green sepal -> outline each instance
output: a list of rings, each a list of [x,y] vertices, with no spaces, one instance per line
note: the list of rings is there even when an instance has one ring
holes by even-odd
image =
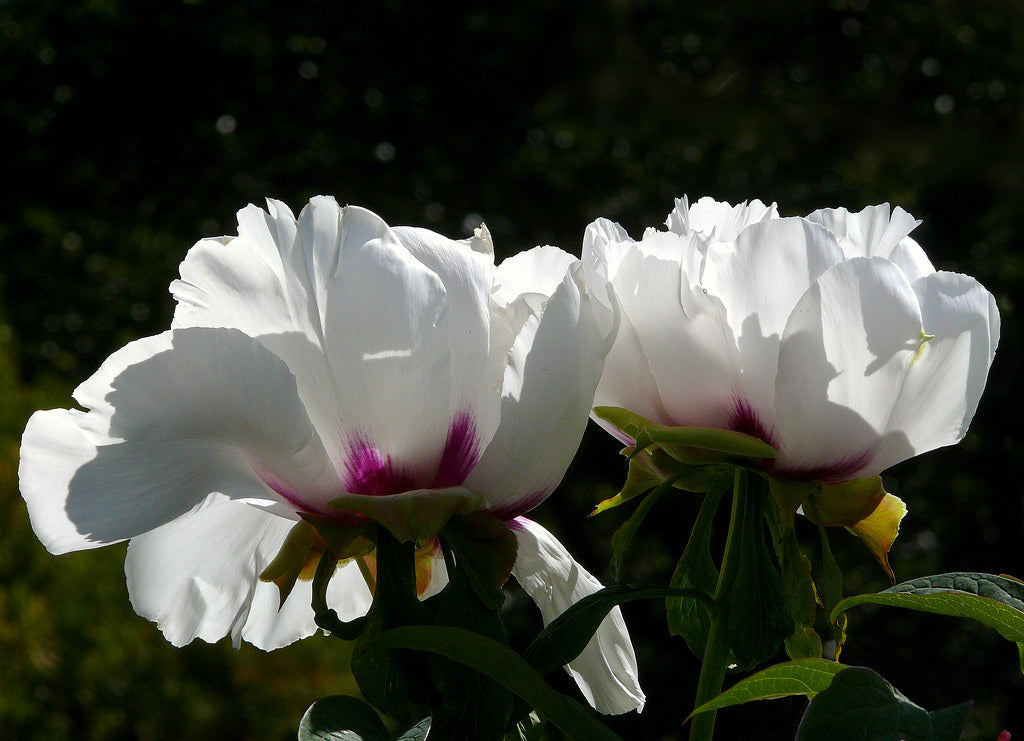
[[[788,610],[781,577],[765,545],[764,526],[764,498],[761,479],[751,476],[743,476],[743,485],[747,486],[747,496],[740,498],[743,508],[739,515],[739,531],[732,536],[740,538],[739,558],[735,581],[730,594],[727,626],[730,646],[736,659],[738,671],[745,671],[771,658],[794,629],[794,622]]]
[[[728,465],[693,465],[680,463],[659,447],[650,447],[640,450],[632,446],[622,450],[629,460],[629,467],[626,480],[621,490],[614,496],[599,503],[591,513],[592,516],[622,504],[655,488],[668,479],[673,479],[673,487],[685,491],[700,493],[707,491],[718,482],[724,479],[731,481],[732,473]]]
[[[457,486],[435,489],[418,489],[395,494],[375,496],[345,493],[328,502],[329,507],[354,511],[387,528],[395,538],[401,542],[420,543],[436,535],[453,515],[470,513],[478,510],[484,503],[483,496],[464,487]]]
[[[796,735],[796,741],[861,741],[866,738],[875,741],[957,741],[961,736],[970,708],[968,703],[930,712],[912,702],[873,670],[861,667],[851,667],[836,674],[828,688],[818,693],[807,707]]]
[[[617,581],[624,555],[649,512],[665,492],[672,488],[673,480],[669,478],[646,495],[630,517],[621,525],[616,530],[611,539],[611,544],[613,552],[613,571]]]
[[[774,448],[758,438],[735,431],[689,426],[671,426],[659,424],[627,410],[617,407],[599,406],[594,408],[594,414],[614,426],[634,441],[636,450],[640,450],[656,444],[681,463],[703,465],[717,463],[752,464],[762,460],[775,458],[777,453]]]
[[[486,513],[473,513],[466,515],[454,515],[439,533],[442,542],[455,554],[457,562],[477,596],[490,610],[499,610],[505,600],[501,588],[510,574],[518,553],[518,542],[514,534],[504,522]]]
[[[318,700],[307,709],[300,722],[298,732],[298,741],[390,741],[391,736],[386,727],[374,709],[364,701],[351,696],[335,695]]]
[[[279,552],[259,576],[260,581],[274,583],[279,589],[279,610],[291,592],[300,574],[312,555],[317,551],[318,540],[323,551],[323,542],[312,525],[305,521],[299,521],[289,532]]]
[[[877,593],[852,596],[839,602],[831,611],[831,617],[836,620],[852,607],[866,603],[894,606],[951,616],[972,618],[998,631],[1003,637],[1017,645],[1021,671],[1024,675],[1024,583],[1013,577],[973,572],[957,572],[918,578],[905,582]]]
[[[695,590],[711,600],[718,582],[719,573],[711,554],[710,542],[714,517],[720,502],[729,486],[719,486],[710,490],[706,495],[692,529],[686,546],[677,564],[670,581],[670,587]],[[670,634],[682,636],[693,654],[699,659],[703,657],[710,627],[710,620],[706,601],[688,596],[668,598],[666,602],[666,614]]]

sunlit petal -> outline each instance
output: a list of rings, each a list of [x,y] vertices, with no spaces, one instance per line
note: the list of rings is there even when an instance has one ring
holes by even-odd
[[[519,552],[512,574],[540,608],[545,626],[580,599],[601,589],[601,583],[577,563],[556,538],[542,526],[525,518],[518,518],[512,524],[519,543]],[[636,659],[620,610],[616,606],[601,624],[597,632],[579,657],[565,667],[576,681],[587,700],[601,713],[617,714],[644,708],[645,697],[639,685]]]

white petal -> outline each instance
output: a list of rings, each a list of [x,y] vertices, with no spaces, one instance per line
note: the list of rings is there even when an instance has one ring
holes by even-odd
[[[900,431],[906,435],[916,454],[962,440],[977,408],[998,343],[1000,321],[994,297],[970,276],[939,271],[920,279],[913,286],[920,303],[925,334],[934,336],[927,341],[908,369],[886,431]]]
[[[692,276],[681,269],[680,260],[690,260],[684,253],[690,246],[673,236],[677,241],[675,258],[643,254],[639,246],[624,257],[613,279],[616,295],[621,302],[623,317],[619,338],[611,354],[608,381],[602,380],[602,387],[620,388],[618,392],[600,391],[601,399],[619,398],[624,406],[629,399],[629,389],[623,387],[632,378],[643,379],[645,375],[638,361],[628,356],[637,351],[628,328],[632,329],[661,396],[640,407],[627,407],[663,423],[728,427],[733,409],[734,376],[739,368],[738,354],[726,321],[721,301],[705,293]]]
[[[482,493],[497,516],[507,518],[526,512],[550,494],[561,480],[579,445],[593,401],[594,394],[608,347],[598,328],[590,297],[580,290],[581,270],[578,262],[563,279],[540,313],[532,316],[525,324],[510,351],[505,372],[500,423],[491,442],[464,484],[470,489]]]
[[[316,630],[312,612],[310,583],[299,580],[279,611],[279,588],[257,578],[278,552],[294,522],[272,515],[243,503],[220,499],[205,508],[131,540],[125,564],[130,599],[137,613],[156,622],[165,636],[176,647],[198,638],[213,643],[229,633],[236,647],[242,639],[268,651],[313,634]],[[329,601],[345,621],[366,613],[372,598],[355,565],[341,568],[333,578],[328,591]]]
[[[731,333],[737,343],[742,373],[733,375],[734,395],[743,416],[753,416],[768,435],[773,415],[775,378],[779,341],[791,311],[810,284],[830,266],[842,260],[842,253],[833,237],[819,225],[798,218],[782,218],[763,221],[748,227],[732,242],[719,242],[709,245],[701,284],[708,294],[722,300]]]
[[[191,249],[180,267],[181,278],[171,283],[171,291],[177,303],[172,327],[229,327],[239,329],[251,336],[304,330],[309,326],[306,289],[296,278],[292,266],[283,261],[281,249],[288,249],[294,237],[295,220],[283,205],[273,202],[275,217],[252,205],[238,212],[239,237],[202,240]]]
[[[867,207],[854,214],[843,208],[818,210],[807,216],[808,220],[822,224],[836,237],[847,258],[880,256],[889,259],[899,243],[917,226],[921,223],[900,207],[890,210],[889,203]]]
[[[499,306],[507,306],[519,297],[527,297],[533,310],[537,310],[546,298],[554,292],[562,281],[568,269],[577,260],[572,255],[554,246],[542,246],[518,253],[502,261],[495,271],[494,276],[493,298]]]
[[[254,340],[233,329],[187,328],[133,342],[110,357],[96,374],[76,389],[75,396],[90,412],[55,410],[36,414],[23,436],[21,486],[40,538],[49,548],[63,551],[122,540],[158,526],[201,504],[214,491],[236,499],[262,500],[268,507],[292,496],[285,511],[313,507],[335,496],[340,489],[338,477],[297,395],[294,379],[284,364]],[[265,483],[280,484],[275,495]]]
[[[618,272],[621,261],[635,243],[620,225],[602,218],[588,225],[584,236],[581,259],[589,292],[594,296],[601,305],[610,311],[614,309],[615,300],[608,294],[607,286]]]
[[[836,266],[824,273],[799,302],[786,328],[780,352],[777,388],[777,419],[782,445],[777,465],[787,474],[801,477],[840,480],[875,475],[888,466],[915,453],[903,430],[890,429],[889,420],[914,359],[922,344],[922,319],[915,293],[900,270],[884,258],[856,258]]]
[[[350,207],[331,218],[323,204],[315,209],[306,208],[299,217],[299,239],[314,268],[314,281],[323,324],[323,347],[335,391],[332,410],[345,436],[347,489],[361,494],[366,464],[395,478],[395,485],[413,488],[429,485],[441,459],[452,420],[450,412],[452,393],[451,312],[441,278],[411,255],[389,228],[377,235],[381,222],[368,212]]]
[[[934,267],[924,251],[914,239],[906,237],[895,247],[889,257],[905,274],[909,282],[914,283],[921,278],[935,272]]]
[[[491,338],[490,293],[494,273],[493,256],[487,250],[488,241],[480,237],[456,242],[426,229],[399,227],[393,231],[412,255],[440,278],[445,288],[450,330],[449,344],[451,353],[450,368],[452,389],[449,411],[451,420],[464,414],[473,420],[474,432],[473,448],[480,451],[487,445],[498,423],[500,412],[500,393],[507,346],[495,348]],[[455,471],[440,470],[433,483],[435,487],[461,484],[465,474],[477,460],[477,454],[467,451]],[[443,460],[442,469],[446,468],[449,461]],[[481,242],[478,250],[472,246]]]
[[[99,446],[82,428],[83,412],[59,409],[34,413],[23,436],[19,473],[21,492],[26,502],[33,530],[46,548],[54,554],[87,549],[121,541],[157,527],[201,505],[212,492],[222,492],[238,498],[269,498],[269,492],[240,452],[224,442],[183,440],[126,442]]]
[[[540,525],[525,518],[519,518],[511,523],[519,544],[518,557],[511,573],[539,606],[545,626],[582,598],[601,589],[600,582],[579,565],[555,537]],[[577,683],[589,703],[602,713],[616,714],[643,709],[645,698],[639,684],[636,658],[620,611],[617,606],[609,613],[581,655],[565,667]]]
[[[767,206],[758,200],[733,206],[726,202],[719,202],[709,197],[701,197],[694,205],[689,205],[688,198],[676,199],[675,210],[666,218],[666,225],[671,232],[682,235],[694,232],[702,237],[719,241],[731,241],[749,225],[768,219],[778,218],[776,204]]]

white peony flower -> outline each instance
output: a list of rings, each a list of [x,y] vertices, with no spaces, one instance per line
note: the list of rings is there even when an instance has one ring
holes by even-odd
[[[775,447],[779,455],[765,466],[774,477],[835,483],[873,476],[906,458],[961,440],[976,410],[999,339],[999,317],[993,296],[971,276],[935,271],[918,244],[907,235],[918,223],[902,209],[881,205],[851,213],[843,209],[818,211],[805,218],[779,218],[775,209],[757,201],[736,206],[701,198],[692,208],[684,197],[667,219],[668,231],[649,230],[636,242],[617,225],[599,218],[586,231],[582,261],[595,298],[611,310],[614,300],[604,287],[609,281],[622,307],[621,326],[596,393],[595,405],[621,407],[663,425],[709,427],[752,434]]]
[[[580,442],[610,339],[601,333],[576,260],[553,246],[533,249],[494,266],[489,233],[482,227],[471,240],[453,241],[421,228],[391,228],[372,212],[317,197],[296,217],[279,201],[239,211],[237,237],[201,240],[189,252],[171,289],[178,303],[171,330],[130,344],[115,353],[73,395],[87,411],[57,409],[33,414],[23,438],[20,481],[35,533],[52,553],[64,553],[131,539],[125,565],[131,602],[139,614],[155,621],[173,645],[230,636],[269,650],[315,633],[309,581],[299,580],[281,606],[277,586],[259,580],[301,515],[353,527],[368,521],[360,512],[328,506],[339,498],[383,512],[390,525],[418,538],[433,536],[444,521],[403,521],[403,500],[435,496],[442,514],[482,510],[509,522],[520,543],[514,574],[538,603],[546,621],[600,586],[543,527],[520,517],[554,491]],[[603,712],[623,712],[643,705],[633,650],[617,610],[570,668],[588,698]],[[366,613],[372,596],[356,564],[342,562],[330,583],[327,602],[345,621]],[[444,585],[443,561],[435,559],[430,592]]]

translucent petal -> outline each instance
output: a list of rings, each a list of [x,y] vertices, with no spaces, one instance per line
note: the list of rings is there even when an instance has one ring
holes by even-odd
[[[505,372],[500,423],[492,440],[465,484],[470,489],[482,493],[497,516],[509,517],[526,512],[550,494],[562,478],[581,440],[608,345],[598,329],[591,298],[581,291],[577,267],[565,275],[541,313],[535,314],[526,322],[510,351]]]
[[[197,638],[213,643],[229,633],[237,647],[242,638],[267,651],[313,634],[316,630],[312,612],[310,584],[300,580],[280,609],[277,586],[259,581],[259,575],[277,553],[294,522],[242,503],[220,498],[204,509],[190,514],[131,540],[125,564],[128,587],[133,606],[140,615],[156,622],[170,643],[179,647]],[[328,593],[329,603],[345,621],[366,613],[372,597],[355,564],[340,568],[333,578]]]
[[[890,428],[889,420],[916,355],[924,343],[922,319],[915,293],[898,267],[883,258],[856,258],[833,267],[820,277],[795,307],[781,344],[777,385],[777,419],[782,445],[777,463],[780,469],[798,477],[843,480],[870,476],[916,453],[904,430]]]
[[[557,539],[542,526],[525,518],[518,518],[511,524],[519,543],[518,555],[512,574],[540,608],[545,626],[580,599],[601,589],[601,583],[577,563]],[[639,684],[636,658],[620,611],[617,606],[609,613],[581,655],[566,667],[590,704],[604,714],[618,714],[643,708],[645,698]]]

